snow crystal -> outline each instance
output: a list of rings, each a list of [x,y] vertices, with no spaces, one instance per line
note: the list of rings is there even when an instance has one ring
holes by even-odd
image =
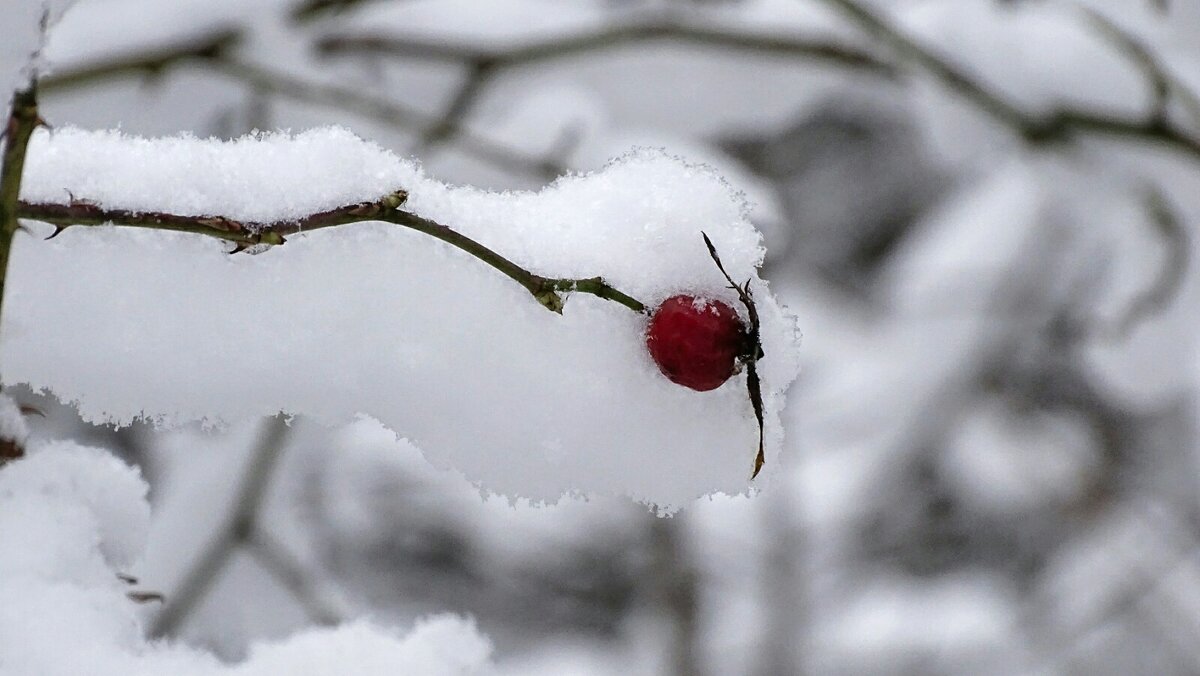
[[[644,349],[645,318],[620,305],[582,294],[570,298],[562,316],[548,312],[517,285],[488,266],[434,239],[393,225],[369,223],[307,233],[259,256],[228,256],[221,244],[200,237],[129,229],[75,228],[48,242],[21,235],[15,242],[0,350],[6,382],[45,388],[77,404],[87,420],[124,423],[142,415],[172,424],[197,419],[229,422],[286,411],[334,425],[368,414],[415,443],[436,466],[453,466],[488,491],[550,502],[570,492],[628,495],[669,510],[705,493],[746,491],[758,434],[742,374],[713,392],[698,394],[661,377]],[[107,207],[275,221],[408,189],[408,208],[476,239],[538,274],[556,277],[600,276],[650,306],[678,292],[704,295],[741,307],[709,257],[700,233],[708,232],[733,278],[751,280],[760,308],[765,359],[760,364],[767,410],[768,473],[780,449],[782,394],[797,372],[795,326],[755,273],[764,251],[739,198],[713,171],[649,150],[635,151],[593,174],[565,177],[540,192],[493,193],[444,185],[424,177],[419,168],[340,129],[324,129],[297,135],[260,135],[229,143],[192,138],[134,139],[115,133],[66,129],[34,136],[23,199],[65,202],[72,196]]]

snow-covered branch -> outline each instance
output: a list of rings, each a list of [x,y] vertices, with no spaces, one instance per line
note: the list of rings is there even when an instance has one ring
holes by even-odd
[[[193,233],[232,242],[237,252],[253,246],[284,244],[286,235],[361,222],[376,221],[391,223],[418,231],[447,243],[479,259],[511,278],[527,290],[547,309],[561,313],[565,302],[562,293],[578,292],[589,294],[621,304],[637,312],[645,312],[645,306],[639,301],[615,288],[600,277],[573,278],[549,278],[533,273],[486,246],[448,226],[399,208],[407,198],[406,191],[398,190],[376,201],[357,203],[278,222],[252,223],[221,216],[191,216],[161,212],[106,209],[86,200],[75,199],[65,204],[19,202],[17,209],[17,217],[51,223],[56,226],[55,236],[70,226],[92,226],[115,225]]]

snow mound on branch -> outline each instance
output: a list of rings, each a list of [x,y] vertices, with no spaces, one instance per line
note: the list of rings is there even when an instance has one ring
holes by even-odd
[[[644,348],[645,317],[615,303],[579,293],[569,298],[562,316],[547,311],[518,285],[481,262],[437,240],[395,225],[367,223],[304,233],[258,256],[227,255],[221,243],[192,235],[110,228],[73,228],[51,241],[20,235],[15,242],[0,350],[6,383],[24,382],[75,402],[88,420],[125,423],[142,415],[165,423],[234,421],[285,411],[337,426],[368,414],[417,445],[434,465],[456,468],[483,488],[514,498],[553,501],[567,493],[627,495],[669,511],[704,493],[746,491],[758,432],[741,374],[713,392],[699,393],[673,384],[659,373]],[[576,278],[598,276],[651,306],[676,293],[710,296],[741,307],[708,255],[700,231],[708,232],[735,281],[751,280],[760,308],[765,359],[760,364],[766,406],[769,473],[782,442],[779,412],[798,367],[795,326],[756,274],[764,252],[739,196],[713,171],[652,150],[635,151],[593,174],[564,177],[540,192],[493,193],[444,185],[424,177],[418,166],[336,128],[295,135],[260,135],[229,143],[195,138],[135,139],[115,133],[66,129],[34,136],[23,198],[32,201],[88,200],[104,207],[276,221],[378,197],[400,188],[410,192],[407,208],[468,235],[539,275]]]
[[[125,595],[131,588],[117,577],[141,554],[148,525],[147,486],[136,471],[107,452],[66,442],[32,446],[28,456],[0,468],[0,630],[0,675],[27,674],[178,674],[182,676],[255,676],[280,673],[313,675],[418,673],[442,676],[492,673],[489,642],[470,622],[448,615],[420,621],[408,635],[361,621],[331,629],[309,630],[279,642],[256,644],[246,662],[228,667],[206,652],[164,642],[147,642],[139,625],[134,602]]]
[[[117,131],[90,131],[68,128],[38,136],[31,146],[21,198],[33,202],[63,203],[74,197],[108,207],[139,211],[167,211],[183,215],[206,216],[220,215],[243,221],[283,221],[357,202],[375,200],[401,186],[413,183],[417,173],[415,168],[366,143],[343,128],[330,128],[291,136],[267,134],[246,137],[232,144],[185,136],[149,139],[129,136]]]

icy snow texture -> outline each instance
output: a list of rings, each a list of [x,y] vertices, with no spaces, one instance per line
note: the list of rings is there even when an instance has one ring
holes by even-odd
[[[0,675],[154,674],[255,676],[280,673],[317,675],[418,673],[442,676],[490,673],[490,642],[476,631],[472,623],[447,615],[419,622],[408,636],[361,621],[337,628],[306,631],[280,642],[255,645],[246,663],[226,667],[205,652],[163,642],[147,643],[138,624],[135,604],[125,596],[129,587],[116,576],[141,555],[149,519],[146,485],[137,472],[103,450],[63,442],[31,447],[29,456],[0,468],[0,576]]]
[[[437,466],[453,466],[485,489],[540,502],[573,492],[629,495],[669,511],[704,493],[746,491],[758,431],[741,375],[711,393],[699,393],[674,385],[659,374],[643,348],[644,317],[622,306],[585,295],[571,297],[562,316],[548,312],[517,285],[486,265],[423,234],[376,222],[308,233],[259,256],[229,256],[220,243],[194,236],[123,229],[72,229],[48,243],[22,236],[15,245],[0,353],[6,382],[25,382],[77,402],[86,419],[122,423],[142,415],[172,423],[190,420],[231,421],[283,411],[338,425],[366,413],[413,441]],[[603,276],[618,288],[651,305],[680,291],[738,302],[708,256],[699,232],[710,234],[735,280],[752,279],[762,316],[765,360],[760,363],[767,409],[768,468],[774,465],[782,435],[777,416],[797,367],[795,328],[754,271],[764,252],[740,200],[714,172],[649,150],[635,151],[595,174],[565,178],[538,193],[491,193],[447,186],[425,178],[417,167],[338,129],[264,136],[227,143],[183,137],[151,140],[65,129],[33,138],[23,199],[65,201],[70,194],[109,207],[268,220],[375,198],[400,187],[410,191],[409,209],[458,229],[540,275],[568,277]]]

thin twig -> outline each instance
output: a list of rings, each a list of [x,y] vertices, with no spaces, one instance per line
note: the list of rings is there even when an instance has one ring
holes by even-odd
[[[1177,78],[1173,76],[1149,48],[1101,13],[1089,7],[1079,6],[1079,10],[1093,27],[1133,60],[1151,83],[1155,97],[1155,108],[1158,113],[1165,116],[1170,99],[1173,95],[1187,111],[1194,123],[1200,123],[1200,97]]]
[[[291,11],[292,20],[298,22],[306,22],[314,20],[324,15],[340,13],[374,0],[305,0],[295,6]]]
[[[41,79],[40,88],[43,93],[57,92],[105,80],[129,75],[160,76],[171,68],[194,63],[211,63],[226,58],[231,49],[242,40],[242,33],[235,29],[223,29],[212,33],[184,40],[166,47],[131,53],[66,70],[54,72]]]
[[[894,74],[893,66],[869,51],[838,41],[821,38],[801,38],[733,32],[667,20],[649,20],[606,26],[593,31],[535,41],[504,49],[491,49],[412,37],[398,37],[383,35],[331,35],[317,42],[316,51],[325,54],[380,53],[398,57],[458,63],[490,63],[496,68],[506,68],[639,43],[668,40],[693,45],[719,47],[754,53],[808,58],[888,77]]]
[[[1200,138],[1194,137],[1171,122],[1153,114],[1144,119],[1127,119],[1103,116],[1088,112],[1069,110],[1059,110],[1025,127],[1026,138],[1032,143],[1037,144],[1062,140],[1077,132],[1088,132],[1140,141],[1148,141],[1160,144],[1200,160]]]
[[[437,123],[427,128],[409,154],[425,157],[432,148],[460,134],[464,130],[463,123],[471,114],[485,89],[493,71],[494,63],[486,60],[472,63],[454,95],[439,116]]]
[[[212,68],[259,90],[303,102],[349,111],[400,129],[421,130],[441,129],[446,136],[454,136],[458,147],[474,157],[500,168],[549,180],[566,172],[566,168],[550,160],[532,155],[523,150],[470,131],[458,121],[449,121],[392,100],[364,92],[358,88],[333,84],[316,83],[292,76],[278,70],[234,59],[227,58],[212,61]]]
[[[246,551],[253,556],[263,569],[287,589],[306,611],[311,620],[319,624],[329,626],[338,624],[344,619],[345,613],[325,597],[316,579],[303,564],[286,546],[265,530],[257,528],[243,544]]]
[[[262,223],[244,222],[220,216],[189,216],[159,212],[139,212],[103,208],[85,200],[76,200],[66,204],[20,202],[17,209],[20,217],[56,225],[55,236],[68,227],[114,225],[193,233],[232,242],[238,250],[260,245],[279,245],[286,242],[287,235],[361,222],[378,221],[399,225],[434,237],[471,255],[498,270],[525,288],[542,306],[561,314],[565,301],[561,294],[573,292],[585,293],[618,303],[636,312],[646,312],[642,303],[615,288],[599,277],[578,279],[545,277],[531,272],[493,250],[445,225],[400,208],[408,194],[401,189],[376,201],[349,205],[282,222]]]
[[[290,429],[284,416],[278,415],[266,421],[258,446],[250,459],[247,472],[234,500],[234,511],[218,533],[208,544],[203,554],[194,562],[151,625],[150,635],[154,637],[173,635],[204,598],[238,546],[245,543],[255,530],[265,490],[286,442]]]
[[[1123,314],[1111,325],[1099,325],[1093,330],[1097,335],[1111,340],[1126,338],[1134,327],[1151,317],[1164,311],[1178,294],[1185,280],[1190,261],[1190,237],[1177,212],[1161,189],[1149,186],[1146,190],[1143,200],[1147,218],[1157,238],[1162,241],[1166,260],[1159,266],[1159,274],[1147,289],[1132,300]]]

